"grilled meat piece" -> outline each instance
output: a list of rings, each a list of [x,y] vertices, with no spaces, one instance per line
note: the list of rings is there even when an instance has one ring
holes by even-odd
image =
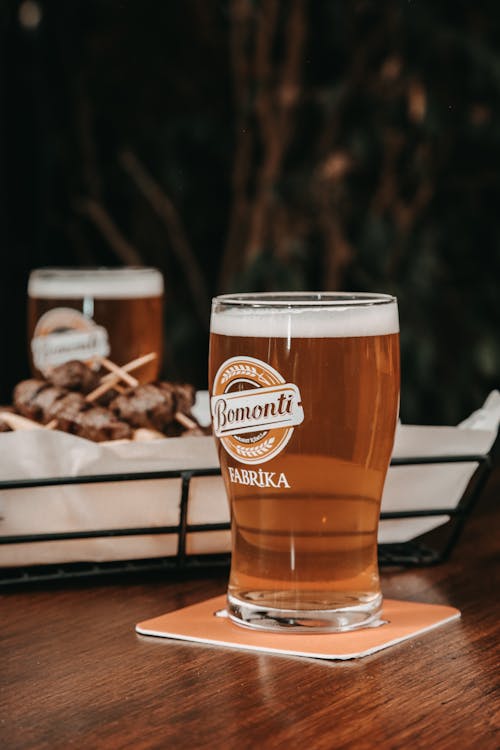
[[[53,369],[48,376],[48,380],[52,385],[72,391],[78,391],[84,394],[88,393],[95,389],[99,384],[99,376],[87,366],[84,362],[77,360],[73,360],[64,363]]]
[[[195,399],[195,390],[193,386],[186,384],[173,384],[165,382],[141,385],[118,396],[110,403],[109,408],[120,418],[136,428],[144,427],[161,431],[170,436],[176,436],[182,433],[184,429],[175,423],[175,414],[180,411],[185,414],[189,414]]]
[[[55,406],[56,402],[68,393],[66,390],[52,386],[48,386],[40,391],[34,398],[32,402],[33,406],[37,408],[38,412],[37,420],[43,424],[46,424],[52,420],[50,415]]]
[[[167,435],[179,435],[183,432],[183,428],[175,422],[175,414],[180,411],[184,414],[189,414],[194,403],[195,395],[194,386],[186,384],[163,383],[150,383],[133,388],[117,397],[109,404],[109,408],[120,418],[134,427],[146,427],[163,432]]]
[[[30,419],[37,421],[42,421],[43,413],[41,408],[35,399],[48,385],[45,381],[37,379],[30,379],[19,382],[16,386],[13,393],[13,405],[18,413]]]
[[[20,382],[14,390],[14,405],[17,411],[24,416],[44,424],[56,419],[58,429],[78,435],[94,441],[112,440],[132,437],[130,425],[120,421],[108,410],[101,407],[89,407],[86,403],[83,394],[69,391],[63,388],[50,385],[45,381],[32,379]]]
[[[47,422],[53,419],[57,419],[57,429],[64,431],[70,431],[70,427],[80,411],[86,407],[86,403],[82,394],[70,392],[54,402],[49,408],[47,412]]]
[[[96,442],[100,442],[108,440],[129,439],[133,435],[129,425],[116,419],[108,410],[101,407],[93,407],[76,413],[71,421],[68,420],[68,431],[79,436]]]
[[[161,389],[152,383],[138,386],[116,397],[108,407],[120,418],[134,427],[146,427],[163,431],[166,425],[172,422],[175,414],[175,400],[173,392]]]
[[[14,390],[14,406],[18,413],[43,424],[56,420],[58,429],[95,441],[129,439],[132,435],[132,428],[146,428],[158,431],[169,436],[178,436],[184,434],[187,427],[191,427],[186,434],[204,434],[202,428],[182,418],[180,414],[189,415],[195,399],[195,388],[188,384],[161,383],[140,385],[122,394],[113,389],[103,395],[99,400],[100,405],[91,405],[85,401],[85,395],[98,386],[98,378],[83,362],[72,361],[53,369],[49,381],[31,379],[19,383]]]
[[[96,399],[96,400],[91,403],[104,407],[109,407],[110,403],[119,395],[119,391],[113,388],[110,389]]]
[[[195,387],[189,384],[177,383],[160,382],[155,385],[163,392],[167,393],[172,393],[175,401],[175,412],[179,411],[189,415],[192,407],[195,401]]]

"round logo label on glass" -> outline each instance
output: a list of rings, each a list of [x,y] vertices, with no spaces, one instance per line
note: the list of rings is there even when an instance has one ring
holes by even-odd
[[[304,418],[300,392],[295,384],[286,382],[279,372],[263,361],[250,357],[238,356],[226,360],[218,370],[215,376],[211,401],[211,409],[214,433],[219,438],[226,451],[234,458],[243,464],[259,464],[269,461],[280,453],[288,443],[293,433],[294,427],[302,423]]]
[[[110,353],[110,349],[107,331],[82,313],[74,309],[61,307],[52,309],[45,313],[38,321],[35,328],[31,344],[34,365],[41,372],[45,374],[52,368],[72,359],[82,360],[93,366],[95,358],[106,356]]]

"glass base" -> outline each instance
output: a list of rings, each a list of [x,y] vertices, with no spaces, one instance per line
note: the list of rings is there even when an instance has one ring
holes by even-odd
[[[228,606],[227,612],[229,617],[234,623],[247,628],[278,632],[310,634],[314,633],[341,632],[350,631],[366,627],[372,627],[378,623],[382,605],[382,595],[378,594],[368,601],[332,609],[281,609],[250,603],[228,594],[227,598]]]

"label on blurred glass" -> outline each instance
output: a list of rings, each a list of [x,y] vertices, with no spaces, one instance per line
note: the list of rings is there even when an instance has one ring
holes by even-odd
[[[110,351],[107,330],[76,310],[62,307],[52,309],[43,315],[37,322],[31,343],[34,366],[43,373],[69,360],[82,360],[92,365],[95,358],[108,356]]]

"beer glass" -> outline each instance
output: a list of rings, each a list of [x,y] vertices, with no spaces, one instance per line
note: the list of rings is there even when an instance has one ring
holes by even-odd
[[[155,268],[125,267],[120,268],[45,268],[34,270],[30,275],[28,286],[28,335],[30,343],[32,368],[34,372],[45,374],[53,367],[72,359],[79,359],[92,364],[99,357],[109,357],[119,365],[155,351],[158,357],[133,373],[141,382],[148,382],[157,378],[160,370],[163,344],[163,276]]]
[[[377,559],[377,536],[381,497],[392,451],[399,404],[399,324],[396,298],[388,295],[335,293],[227,294],[212,300],[209,375],[212,420],[224,482],[231,507],[232,557],[227,599],[229,616],[237,623],[253,628],[298,632],[322,632],[351,630],[368,624],[378,618],[382,602]]]

